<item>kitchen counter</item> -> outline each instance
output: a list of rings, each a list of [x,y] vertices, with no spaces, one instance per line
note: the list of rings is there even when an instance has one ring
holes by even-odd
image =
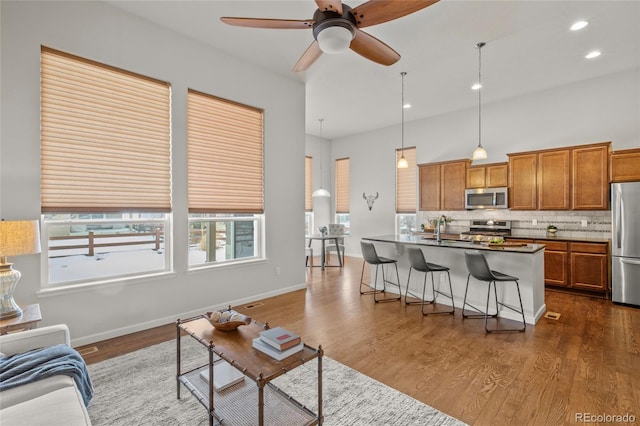
[[[529,254],[538,252],[545,247],[541,244],[528,244],[525,246],[494,245],[490,246],[484,243],[475,242],[457,239],[444,238],[439,242],[433,237],[417,234],[415,235],[388,235],[368,237],[364,237],[363,240],[368,240],[382,242],[403,243],[408,244],[432,246],[446,247],[469,250],[482,250],[517,253],[525,253]]]
[[[608,243],[612,240],[604,238],[578,237],[551,236],[545,235],[546,236],[528,235],[511,235],[505,238],[511,239],[538,240],[561,241],[574,242],[580,242],[603,243]]]
[[[429,238],[425,239],[423,235],[382,235],[362,238],[366,241],[373,242],[380,256],[397,259],[400,283],[403,293],[406,289],[410,266],[407,247],[421,247],[426,261],[449,267],[453,291],[455,308],[462,308],[468,274],[464,254],[466,250],[482,250],[491,268],[519,278],[520,288],[525,315],[525,319],[528,324],[535,324],[547,309],[544,300],[544,244],[530,244],[519,247],[508,246],[494,247],[468,241],[448,240],[437,241]],[[477,281],[471,278],[467,299],[472,305],[485,309],[487,298],[487,283]],[[513,283],[499,283],[497,287],[500,299],[510,306],[518,306],[518,295]],[[412,273],[408,289],[415,294],[421,294],[424,277],[423,273]],[[519,315],[508,309],[500,308],[499,316],[517,321],[523,320]],[[435,273],[436,288],[443,288],[447,285],[446,273]],[[450,305],[452,300],[440,296],[436,303]],[[395,274],[389,271],[388,278],[395,281]],[[394,287],[387,287],[388,291],[394,291]],[[430,288],[427,292],[427,299],[431,293]],[[494,311],[493,304],[489,310]],[[383,287],[380,281],[378,287]]]

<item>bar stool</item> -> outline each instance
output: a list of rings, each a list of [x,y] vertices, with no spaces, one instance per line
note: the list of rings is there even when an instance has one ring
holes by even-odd
[[[373,294],[375,303],[376,302],[400,301],[402,292],[399,283],[399,276],[397,266],[397,260],[378,256],[374,245],[371,243],[361,241],[361,247],[364,260],[362,269],[360,285],[360,294]],[[375,279],[373,288],[370,284],[363,283],[364,269],[366,264],[375,265]],[[399,297],[390,297],[379,299],[375,295],[386,292],[386,283],[399,287]],[[397,284],[387,280],[385,276],[384,265],[392,264],[395,266],[397,279]],[[382,265],[382,270],[383,290],[377,290],[378,267]],[[362,290],[363,285],[371,289],[366,291]]]
[[[484,255],[478,251],[465,251],[465,261],[469,271],[463,304],[463,318],[485,318],[485,333],[512,331],[524,332],[526,328],[526,324],[518,280],[518,278],[504,274],[500,272],[491,270]],[[497,318],[499,306],[505,307],[522,315],[523,327],[515,329],[489,329],[487,323],[488,317]],[[472,305],[466,302],[469,283],[471,275],[477,280],[489,283],[488,289],[486,310],[484,312]],[[514,281],[518,294],[520,306],[520,311],[514,308],[505,304],[498,302],[496,284],[497,281],[504,282]],[[491,284],[493,284],[496,307],[496,314],[489,314],[489,304]],[[476,314],[466,315],[464,310],[467,305],[480,314]]]
[[[421,249],[414,247],[408,247],[410,266],[405,295],[405,305],[421,305],[422,315],[449,314],[454,314],[455,308],[450,276],[448,267],[443,266],[436,264],[427,262]],[[416,298],[420,298],[409,291],[409,286],[412,270],[416,270],[424,273],[423,290],[421,301],[406,301],[409,294]],[[451,299],[452,306],[451,310],[441,311],[425,312],[424,308],[425,304],[435,304],[437,293]],[[435,289],[434,278],[434,272],[446,272],[449,280],[450,293],[447,294]],[[427,275],[431,273],[432,294],[433,296],[432,300],[425,300],[425,295],[427,280]]]

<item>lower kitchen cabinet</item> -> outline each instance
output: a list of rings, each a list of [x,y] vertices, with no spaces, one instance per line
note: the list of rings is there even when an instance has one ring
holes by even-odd
[[[545,245],[544,262],[544,272],[545,284],[550,286],[604,293],[608,291],[609,285],[610,256],[608,243],[574,242],[543,239],[531,240],[510,237],[506,240],[525,242],[532,242]]]
[[[544,263],[544,269],[545,283],[547,284],[566,287],[570,287],[569,276],[569,262],[568,243],[560,241],[536,240],[536,244],[545,244]]]
[[[572,287],[579,289],[595,291],[608,291],[608,286],[609,266],[608,245],[603,243],[570,243],[571,277]]]

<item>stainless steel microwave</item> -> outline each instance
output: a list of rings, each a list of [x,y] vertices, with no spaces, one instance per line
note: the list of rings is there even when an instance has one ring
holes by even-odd
[[[504,209],[508,208],[508,187],[501,187],[497,188],[487,188],[465,189],[465,209]]]

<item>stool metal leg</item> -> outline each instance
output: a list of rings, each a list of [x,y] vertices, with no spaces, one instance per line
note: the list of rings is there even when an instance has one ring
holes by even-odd
[[[468,276],[464,299],[463,298],[463,303],[462,314],[463,318],[485,318],[486,315],[493,318],[497,317],[497,307],[496,310],[496,314],[492,315],[488,315],[487,311],[484,312],[480,309],[466,302],[469,284],[470,279],[471,275],[470,273]],[[470,307],[475,311],[479,314],[465,314],[465,310],[466,306]],[[491,283],[489,282],[487,297],[487,309],[488,307],[488,302],[490,294]]]
[[[371,285],[363,282],[364,270],[365,267],[368,263],[365,261],[363,261],[362,271],[361,273],[360,290],[360,294],[362,295],[369,294],[373,294],[382,292],[382,291],[375,288],[375,283],[373,288]],[[371,290],[367,290],[363,291],[362,289],[363,285],[368,288]],[[377,281],[377,269],[378,265],[376,265],[376,283]]]
[[[386,283],[392,284],[398,287],[399,293],[398,297],[389,297],[381,299],[376,298],[376,293],[374,293],[374,299],[375,303],[395,301],[401,300],[401,294],[402,296],[401,288],[399,282],[399,275],[396,262],[392,262],[395,267],[397,279],[397,283],[394,283],[386,279],[384,268],[384,264],[382,264],[382,270],[383,288],[382,293],[386,292]],[[377,269],[378,265],[376,265],[376,280],[374,285],[377,286]]]
[[[439,291],[435,289],[434,276],[433,270],[429,272],[431,272],[431,277],[433,300],[428,303],[435,305],[436,299],[436,294],[440,294],[443,296],[450,298],[452,303],[451,310],[426,312],[424,310],[424,303],[422,306],[422,314],[426,316],[429,315],[441,315],[450,314],[454,316],[455,308],[452,289],[450,276],[449,271],[446,271],[448,276],[450,289],[450,294],[448,295]],[[424,299],[424,288],[423,290],[423,301]],[[425,281],[426,279],[426,272],[425,274]]]

